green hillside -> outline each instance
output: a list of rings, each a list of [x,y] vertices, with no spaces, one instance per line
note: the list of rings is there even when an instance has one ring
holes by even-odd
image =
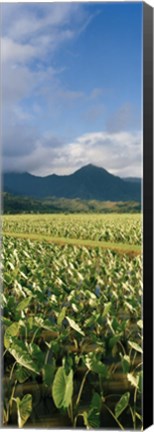
[[[41,200],[28,197],[15,196],[11,194],[7,193],[2,193],[2,207],[4,215],[5,214],[30,213],[110,213],[114,212],[119,213],[139,213],[141,210],[141,204],[137,202],[130,201],[130,202],[108,202],[93,200],[68,199],[64,198],[52,198]]]

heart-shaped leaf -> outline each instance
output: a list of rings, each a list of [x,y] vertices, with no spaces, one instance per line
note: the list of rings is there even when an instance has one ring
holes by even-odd
[[[67,408],[70,404],[72,399],[73,391],[73,371],[71,370],[67,376],[65,370],[65,369],[62,365],[57,371],[53,382],[52,389],[52,396],[55,404],[57,408]]]
[[[4,345],[6,349],[8,349],[12,341],[12,337],[14,337],[18,335],[19,330],[20,326],[19,322],[15,322],[8,327],[7,328],[5,332],[4,339]]]
[[[22,366],[23,366],[29,370],[34,371],[32,372],[38,373],[40,372],[40,368],[37,363],[37,361],[34,361],[30,354],[29,354],[28,350],[23,342],[17,340],[17,341],[11,344],[8,349],[11,355],[14,357],[18,364],[19,364]]]
[[[27,393],[20,401],[20,398],[16,398],[15,400],[17,405],[17,409],[18,423],[19,428],[22,428],[30,416],[31,415],[32,407],[32,395],[28,394]]]

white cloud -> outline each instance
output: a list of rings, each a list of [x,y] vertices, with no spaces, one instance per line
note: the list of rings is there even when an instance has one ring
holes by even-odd
[[[77,137],[73,140],[59,139],[58,131],[56,136],[50,131],[45,131],[39,134],[39,121],[46,119],[45,117],[50,116],[50,124],[53,120],[58,123],[61,113],[69,111],[81,101],[85,100],[85,106],[82,108],[89,123],[93,123],[103,112],[102,95],[105,90],[98,87],[92,88],[86,96],[83,91],[70,88],[61,79],[62,67],[55,66],[54,57],[56,50],[62,47],[64,43],[70,41],[84,31],[92,18],[85,11],[82,4],[76,3],[46,3],[28,4],[13,3],[15,4],[2,4],[2,103],[3,125],[3,164],[5,170],[14,170],[27,171],[39,175],[46,175],[55,172],[60,174],[73,172],[81,166],[91,163],[101,166],[113,173],[119,175],[141,175],[141,137],[139,132],[127,132],[132,119],[132,113],[129,105],[123,106],[118,113],[114,113],[107,126],[108,132],[98,132],[88,133]],[[126,132],[118,132],[124,123]],[[31,98],[30,103],[23,103]]]
[[[24,67],[5,67],[2,72],[3,73],[2,92],[2,103],[3,103],[2,107],[4,110],[4,108],[7,104],[11,104],[11,108],[13,108],[15,103],[16,103],[22,100],[25,96],[25,94],[29,95],[33,88],[35,84],[35,74],[31,73],[31,72],[28,68],[23,66]]]
[[[58,4],[59,3],[45,4],[41,3],[36,5],[30,4],[17,4],[12,5],[6,4],[2,5],[2,34],[4,38],[4,44],[3,55],[7,56],[10,52],[10,48],[13,49],[12,56],[14,56],[14,50],[19,62],[22,57],[27,61],[31,59],[31,55],[36,56],[42,56],[48,53],[52,54],[52,51],[59,47],[59,45],[67,40],[72,38],[81,31],[83,24],[86,24],[89,17],[85,12],[84,8],[79,4],[64,3]]]
[[[75,22],[82,22],[85,18],[85,14],[82,8],[82,5],[76,4],[72,7],[71,3],[60,3],[44,4],[43,2],[36,4],[21,4],[19,3],[11,5],[3,4],[2,7],[2,28],[3,32],[8,34],[12,38],[16,40],[19,39],[25,40],[26,39],[31,39],[34,34],[44,32],[42,33],[48,32],[50,25],[51,30],[56,27],[62,27],[70,24],[70,21]]]
[[[72,39],[80,34],[88,23],[89,17],[82,5],[78,4],[65,3],[61,4],[56,3],[48,4],[39,3],[36,5],[15,3],[17,4],[2,4],[2,39],[1,43],[2,47],[1,57],[2,65],[2,111],[4,122],[4,129],[6,125],[5,119],[17,124],[28,118],[32,115],[37,117],[38,113],[42,109],[37,98],[43,98],[43,102],[46,106],[47,113],[51,109],[51,116],[55,117],[55,113],[61,109],[66,108],[66,103],[69,104],[83,98],[83,92],[67,88],[61,82],[59,75],[63,71],[63,67],[59,68],[54,66],[54,54],[65,42]],[[21,104],[29,98],[33,99],[33,103],[26,107],[26,104]],[[33,110],[33,106],[37,106],[37,112]],[[28,113],[31,109],[32,113]]]
[[[1,58],[3,63],[7,63],[6,62],[14,64],[19,63],[19,64],[24,63],[28,61],[35,56],[35,48],[29,44],[23,44],[16,42],[15,42],[11,39],[7,37],[3,37],[1,41]]]
[[[6,170],[16,170],[19,166],[21,171],[28,171],[36,175],[48,175],[54,172],[58,174],[68,174],[85,165],[91,163],[103,167],[113,174],[121,176],[138,176],[142,175],[141,168],[141,136],[140,132],[122,132],[116,133],[98,132],[85,134],[68,143],[55,137],[49,132],[46,136],[42,136],[30,152],[25,156],[18,156],[14,158],[5,157],[4,161]]]

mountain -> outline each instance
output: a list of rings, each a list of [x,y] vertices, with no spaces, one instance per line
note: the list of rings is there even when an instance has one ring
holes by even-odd
[[[121,179],[125,180],[123,181],[127,181],[136,183],[140,183],[141,185],[142,179],[139,177],[126,177]]]
[[[18,195],[36,198],[55,197],[72,198],[70,199],[78,198],[88,200],[92,199],[102,201],[141,201],[141,186],[139,183],[131,181],[127,181],[111,174],[103,168],[97,167],[91,164],[90,164],[81,168],[72,174],[62,176],[54,174],[44,177],[38,177],[28,173],[5,173],[3,176],[3,191]]]

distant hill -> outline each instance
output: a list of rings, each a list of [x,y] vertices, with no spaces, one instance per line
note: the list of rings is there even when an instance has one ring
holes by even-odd
[[[71,213],[135,213],[141,213],[141,203],[132,201],[133,202],[117,202],[89,200],[72,199],[62,198],[36,199],[29,197],[23,197],[14,195],[4,192],[2,195],[2,206],[4,214],[33,213]]]
[[[73,199],[78,198],[82,200],[87,200],[110,201],[114,202],[121,201],[141,201],[141,184],[138,182],[125,180],[111,174],[103,168],[100,168],[90,164],[81,168],[72,174],[62,176],[54,174],[44,177],[35,176],[28,173],[5,173],[3,176],[3,191],[16,195],[31,197],[39,199],[49,197],[66,198]]]

